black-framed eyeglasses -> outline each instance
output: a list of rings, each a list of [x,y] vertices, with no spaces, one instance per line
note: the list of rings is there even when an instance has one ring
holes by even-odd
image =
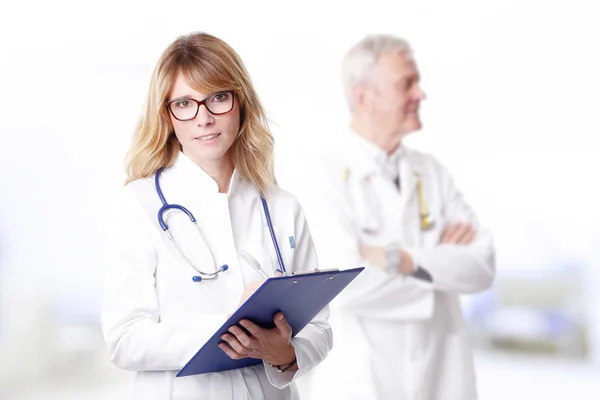
[[[193,119],[197,116],[200,106],[204,105],[209,112],[214,115],[221,115],[230,112],[234,106],[234,91],[232,90],[214,93],[201,101],[189,98],[171,100],[165,104],[175,119],[182,121],[188,121]]]

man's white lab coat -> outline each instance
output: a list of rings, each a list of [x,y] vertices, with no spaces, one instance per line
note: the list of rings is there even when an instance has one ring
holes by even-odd
[[[339,399],[382,400],[472,400],[477,398],[475,376],[471,351],[464,327],[459,296],[482,291],[491,286],[494,276],[494,252],[490,233],[480,226],[475,215],[455,186],[448,172],[431,156],[402,147],[396,155],[400,174],[401,192],[384,173],[383,152],[350,131],[336,148],[318,174],[321,182],[313,185],[313,195],[303,200],[317,249],[321,267],[343,269],[363,265],[367,268],[331,305],[331,323],[336,344],[326,361],[307,377],[311,400]],[[363,261],[359,253],[359,243],[381,247],[397,242],[410,253],[417,265],[429,272],[433,281],[390,273]],[[467,222],[475,227],[477,235],[473,243],[466,245],[439,244],[442,233],[449,224],[458,221]],[[421,230],[417,176],[421,179],[425,199],[434,222],[433,230]]]

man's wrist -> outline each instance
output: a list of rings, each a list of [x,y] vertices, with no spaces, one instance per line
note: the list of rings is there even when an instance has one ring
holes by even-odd
[[[384,250],[384,258],[385,262],[384,264],[384,268],[388,273],[393,274],[399,273],[402,265],[402,258],[403,254],[399,245],[394,243],[387,246]]]
[[[401,252],[401,257],[402,261],[398,268],[399,273],[403,274],[404,275],[408,275],[412,274],[415,270],[414,260],[413,259],[411,255],[407,252],[403,250],[399,250],[400,254]]]
[[[393,244],[385,248],[385,268],[388,272],[393,274],[398,273],[405,275],[408,275],[414,272],[415,269],[414,262],[411,255],[407,252],[403,250],[398,244]]]

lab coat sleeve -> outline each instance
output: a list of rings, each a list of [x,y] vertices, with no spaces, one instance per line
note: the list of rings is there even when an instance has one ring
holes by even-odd
[[[310,323],[291,340],[295,350],[297,360],[298,370],[294,372],[287,371],[282,373],[265,363],[266,373],[271,384],[279,388],[283,388],[315,367],[324,360],[332,347],[333,343],[332,331],[328,322],[329,314],[329,307],[325,307]],[[312,270],[318,267],[317,255],[303,211],[298,202],[294,198],[295,224],[295,232],[296,244],[293,262],[294,272]]]
[[[172,323],[161,321],[155,288],[154,275],[157,263],[157,257],[155,251],[155,236],[158,232],[152,225],[140,205],[126,189],[114,213],[115,218],[111,235],[102,314],[102,328],[110,359],[117,367],[131,371],[180,370],[185,364],[222,324],[228,315],[204,315],[201,320],[191,320],[184,323]]]
[[[360,229],[355,219],[345,184],[340,176],[323,179],[324,186],[317,197],[307,195],[308,202],[307,215],[312,226],[313,236],[322,268],[331,268],[346,269],[361,266],[366,268],[332,303],[333,312],[338,308],[362,317],[391,320],[421,320],[430,318],[433,312],[433,287],[430,283],[414,277],[389,273],[363,260],[359,252]]]
[[[416,264],[430,273],[435,290],[460,294],[469,294],[483,291],[492,285],[495,274],[495,255],[492,237],[491,233],[481,226],[473,210],[466,202],[462,194],[456,187],[448,171],[439,164],[435,163],[436,173],[440,178],[443,207],[442,218],[446,225],[456,222],[465,222],[470,224],[478,231],[475,240],[469,245],[442,244],[432,248],[408,249]]]

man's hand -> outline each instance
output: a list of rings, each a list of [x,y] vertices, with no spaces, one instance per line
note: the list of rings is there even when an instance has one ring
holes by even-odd
[[[360,254],[362,259],[379,268],[385,270],[387,266],[386,253],[386,249],[381,247],[372,246],[368,246],[361,243],[360,246]],[[411,255],[405,251],[398,249],[401,254],[401,263],[397,267],[397,271],[402,274],[410,274],[414,272],[415,266]]]
[[[477,233],[473,226],[466,223],[456,222],[448,226],[444,232],[441,239],[440,244],[446,244],[467,245],[473,242]]]

